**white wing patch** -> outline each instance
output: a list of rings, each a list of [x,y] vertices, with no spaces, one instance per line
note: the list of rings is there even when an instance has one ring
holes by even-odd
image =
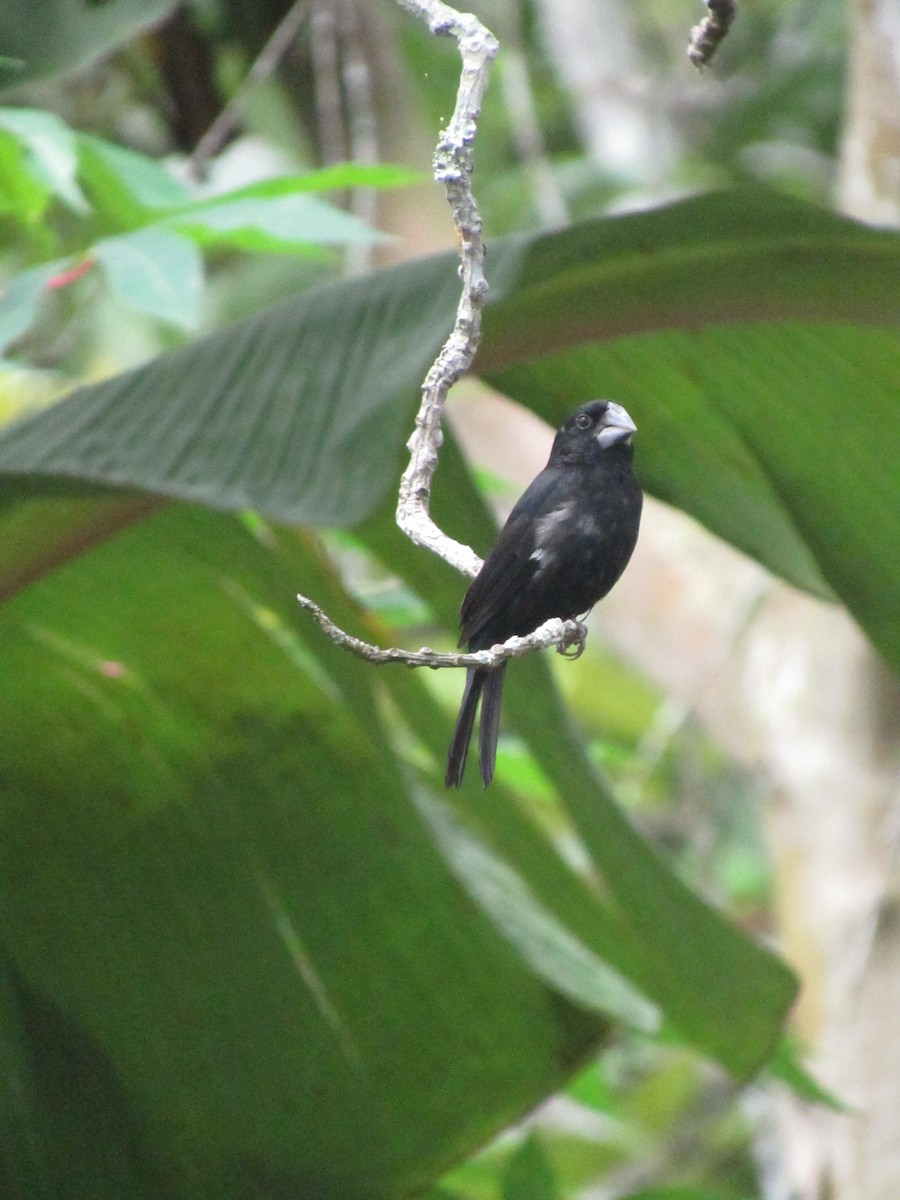
[[[529,557],[529,560],[535,564],[534,578],[538,578],[554,560],[554,553],[543,547],[537,547]]]
[[[548,541],[552,541],[555,530],[569,519],[573,506],[571,502],[554,509],[536,523],[535,534],[536,545],[530,556],[530,561],[537,563],[535,575],[538,575],[548,567],[555,557],[553,550],[547,545]]]
[[[538,551],[553,533],[556,528],[567,521],[572,511],[573,505],[570,501],[553,510],[539,520],[536,524],[536,547]]]

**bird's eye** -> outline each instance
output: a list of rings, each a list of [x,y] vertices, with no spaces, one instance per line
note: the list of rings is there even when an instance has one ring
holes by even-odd
[[[575,424],[577,428],[583,430],[591,428],[593,422],[591,417],[585,413],[580,413],[575,420]]]

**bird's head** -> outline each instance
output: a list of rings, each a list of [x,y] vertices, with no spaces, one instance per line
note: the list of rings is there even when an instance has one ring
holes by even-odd
[[[629,446],[637,427],[623,406],[613,401],[595,400],[583,405],[568,417],[557,434],[551,458],[559,461],[592,459],[600,452],[616,446]]]

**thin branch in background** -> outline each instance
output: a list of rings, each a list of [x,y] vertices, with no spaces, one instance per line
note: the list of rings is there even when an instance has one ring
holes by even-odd
[[[519,158],[528,175],[536,211],[543,227],[558,228],[569,224],[569,215],[565,199],[555,177],[546,153],[546,148],[536,110],[526,54],[522,45],[520,13],[514,5],[510,11],[509,20],[515,25],[511,37],[504,38],[504,54],[499,73],[500,85],[506,107],[511,119],[511,129]]]
[[[687,52],[692,63],[699,68],[706,66],[727,34],[736,15],[737,9],[736,0],[706,0],[708,15],[692,29]]]
[[[205,178],[209,162],[220,151],[239,123],[242,110],[248,96],[253,89],[272,75],[299,32],[308,14],[309,0],[296,0],[277,26],[251,66],[240,86],[210,127],[199,141],[190,159],[190,167],[193,177],[198,180]]]
[[[329,165],[345,161],[347,157],[340,81],[338,20],[333,0],[315,0],[311,20],[311,42],[316,118],[320,142],[322,163]]]
[[[455,37],[463,64],[453,115],[446,129],[441,131],[433,162],[435,179],[445,185],[458,237],[462,289],[454,326],[422,384],[422,398],[413,433],[407,445],[411,460],[401,479],[397,511],[397,525],[414,543],[437,554],[463,574],[474,578],[482,562],[472,549],[448,537],[430,518],[430,490],[442,440],[441,413],[450,387],[471,368],[480,338],[483,300],[488,287],[483,270],[485,251],[480,214],[472,191],[473,145],[490,67],[499,49],[497,40],[474,15],[461,13],[438,0],[397,0],[403,8],[426,22],[432,34]],[[467,655],[437,655],[426,650],[414,654],[398,649],[384,650],[356,639],[338,628],[313,601],[299,595],[300,605],[314,614],[331,639],[372,663],[405,662],[415,665],[452,666],[472,665]],[[490,667],[510,657],[555,644],[563,654],[584,644],[584,629],[577,623],[553,619],[527,637],[512,639],[504,646],[476,654],[473,664]]]
[[[344,0],[341,20],[342,74],[346,108],[351,162],[374,164],[379,161],[379,152],[371,70],[367,53],[363,25],[364,17],[358,0]],[[349,205],[352,213],[372,227],[377,221],[377,196],[375,188],[353,188]],[[371,267],[373,248],[372,242],[349,242],[345,252],[345,275],[350,276],[363,273]]]

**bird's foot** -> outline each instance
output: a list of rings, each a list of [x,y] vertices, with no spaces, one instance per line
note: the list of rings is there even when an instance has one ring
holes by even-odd
[[[567,658],[574,660],[579,658],[584,653],[588,631],[587,626],[576,618],[568,622],[569,629],[565,638],[557,647],[557,652]]]

